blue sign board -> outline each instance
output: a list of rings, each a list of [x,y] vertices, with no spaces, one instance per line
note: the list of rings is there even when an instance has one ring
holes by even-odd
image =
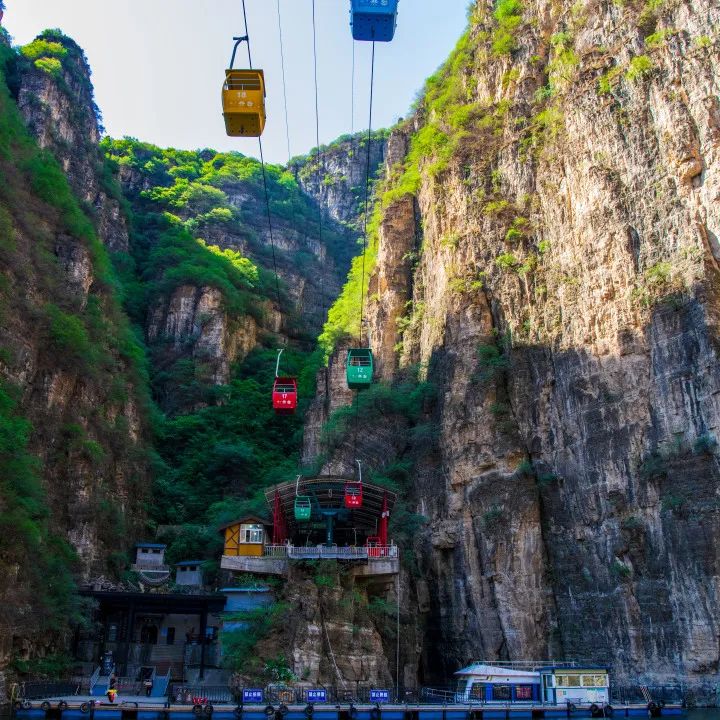
[[[376,703],[384,703],[389,702],[389,690],[371,689],[370,692],[370,701]]]
[[[243,703],[256,703],[261,704],[263,701],[263,689],[243,689],[242,698],[243,696]]]
[[[306,698],[307,702],[312,703],[323,703],[327,702],[327,695],[326,690],[322,689],[308,689],[306,692]]]

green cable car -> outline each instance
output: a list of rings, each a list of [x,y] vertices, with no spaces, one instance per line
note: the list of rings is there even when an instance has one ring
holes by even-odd
[[[311,498],[308,496],[296,496],[294,507],[294,511],[295,519],[299,521],[307,521],[311,520],[312,510]]]
[[[350,389],[364,389],[372,384],[374,365],[372,351],[370,348],[357,348],[348,350],[346,365],[347,384]]]

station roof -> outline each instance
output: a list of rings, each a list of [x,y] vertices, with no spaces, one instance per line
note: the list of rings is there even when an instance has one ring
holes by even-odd
[[[252,523],[253,524],[260,524],[264,526],[271,527],[273,522],[255,515],[249,515],[225,523],[218,528],[219,532],[236,525]]]
[[[166,544],[154,543],[144,543],[136,543],[135,547],[138,548],[164,549],[168,546]]]
[[[311,478],[302,478],[270,487],[264,492],[271,513],[274,507],[275,493],[278,491],[288,528],[292,532],[298,531],[299,526],[294,517],[294,506],[296,495],[310,496],[314,507],[319,507],[321,511],[325,509],[344,509],[344,490],[346,483],[356,483],[356,479],[337,476],[319,476]],[[397,499],[397,494],[383,487],[366,482],[362,482],[363,498],[362,507],[346,511],[348,515],[347,523],[358,529],[374,532],[380,519],[385,495],[387,495],[388,508],[391,512]]]

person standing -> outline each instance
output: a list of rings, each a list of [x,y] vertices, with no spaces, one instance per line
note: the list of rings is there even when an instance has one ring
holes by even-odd
[[[117,692],[117,677],[114,671],[109,676],[107,696],[110,703],[114,703]]]

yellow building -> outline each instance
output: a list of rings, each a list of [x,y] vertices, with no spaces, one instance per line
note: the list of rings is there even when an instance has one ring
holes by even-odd
[[[244,518],[230,522],[220,528],[224,536],[224,556],[262,557],[264,553],[264,548],[268,541],[271,525],[264,520],[255,516],[249,516]]]

